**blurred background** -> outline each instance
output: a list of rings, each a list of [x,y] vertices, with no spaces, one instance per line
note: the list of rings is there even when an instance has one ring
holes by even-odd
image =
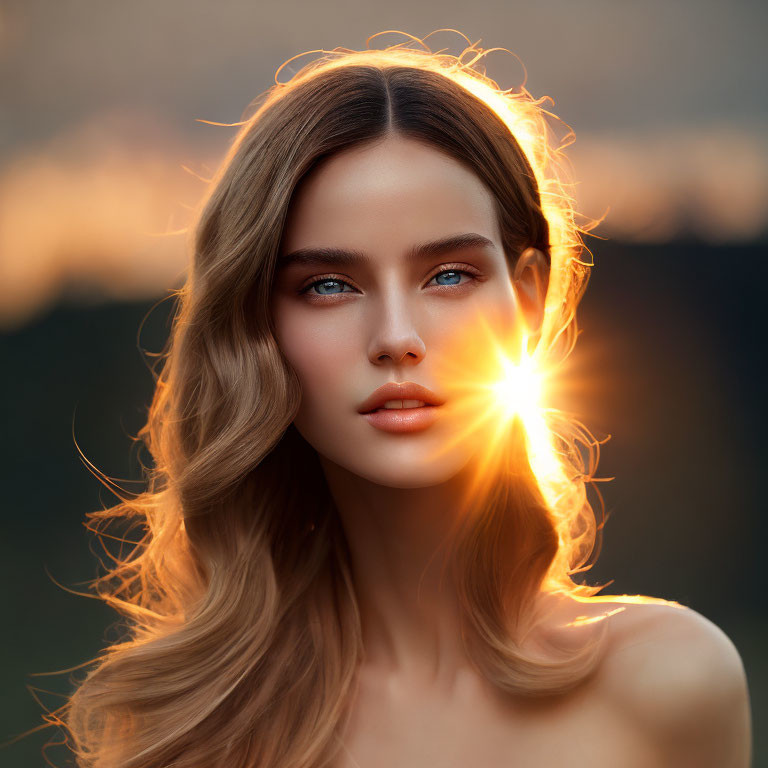
[[[581,382],[579,406],[583,422],[599,437],[605,437],[597,472],[609,517],[599,560],[585,578],[590,584],[612,581],[604,593],[655,595],[687,604],[723,628],[742,654],[750,686],[755,732],[755,767],[768,766],[768,620],[765,571],[759,550],[766,540],[763,337],[768,233],[768,60],[765,54],[768,7],[757,0],[646,2],[544,0],[534,3],[492,0],[371,3],[359,0],[257,2],[1,0],[0,5],[0,289],[3,527],[0,561],[6,620],[0,659],[0,739],[4,742],[39,723],[42,711],[60,706],[70,687],[67,675],[35,676],[85,663],[110,641],[109,627],[117,617],[97,602],[70,593],[98,574],[100,549],[83,527],[85,513],[116,502],[85,467],[76,450],[113,479],[140,480],[139,452],[130,439],[142,425],[153,387],[145,352],[159,352],[169,328],[169,291],[183,283],[187,254],[183,229],[237,129],[202,122],[234,123],[242,118],[250,102],[274,83],[275,71],[288,58],[313,49],[365,48],[368,36],[394,29],[422,38],[441,28],[456,29],[484,48],[507,48],[486,58],[486,72],[504,88],[524,84],[573,129],[576,139],[567,152],[575,169],[577,208],[589,218],[606,217],[587,242],[596,263],[581,309],[582,332],[572,360]],[[2,766],[45,766],[41,746],[62,736],[48,728],[0,750]],[[453,31],[428,37],[428,47],[458,54],[468,43]],[[370,43],[373,48],[404,41],[403,35],[385,34]],[[68,765],[65,752],[55,747],[46,753],[57,765]],[[279,78],[286,81],[311,54],[286,67]]]

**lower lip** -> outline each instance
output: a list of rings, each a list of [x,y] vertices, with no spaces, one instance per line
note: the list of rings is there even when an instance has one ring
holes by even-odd
[[[421,431],[432,425],[437,418],[437,412],[440,406],[421,406],[423,407],[396,409],[380,409],[373,412],[362,414],[367,421],[378,429],[389,432],[400,433]]]

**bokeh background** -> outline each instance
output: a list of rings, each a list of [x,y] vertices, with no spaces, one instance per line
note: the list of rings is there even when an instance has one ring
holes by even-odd
[[[750,684],[755,734],[755,766],[768,766],[768,619],[763,548],[766,542],[764,321],[768,219],[767,5],[757,0],[616,1],[584,0],[437,2],[330,0],[312,2],[4,0],[0,4],[0,401],[2,412],[2,579],[5,622],[0,659],[0,738],[4,742],[39,723],[41,711],[59,706],[69,688],[68,674],[37,676],[87,662],[109,641],[113,615],[98,602],[71,593],[99,573],[99,549],[83,526],[85,513],[116,502],[91,474],[77,451],[112,478],[140,481],[140,453],[130,439],[143,423],[152,389],[149,353],[161,350],[172,302],[161,300],[184,280],[188,218],[237,129],[209,123],[236,123],[250,102],[273,83],[277,67],[296,54],[322,48],[364,48],[369,35],[397,29],[422,39],[435,29],[455,29],[485,48],[507,48],[486,58],[487,73],[505,87],[524,84],[575,131],[570,149],[579,211],[604,221],[587,241],[596,265],[581,308],[581,335],[572,359],[582,421],[603,438],[598,474],[608,516],[600,559],[586,578],[590,583],[611,581],[605,593],[653,595],[679,601],[711,619],[729,635],[742,655]],[[0,765],[43,767],[42,744],[62,736],[49,728],[0,749]],[[454,31],[428,37],[427,45],[458,54],[467,43]],[[387,34],[370,41],[373,48],[404,41],[403,35]],[[51,748],[48,759],[65,766],[67,752]],[[311,54],[283,69],[285,81]]]

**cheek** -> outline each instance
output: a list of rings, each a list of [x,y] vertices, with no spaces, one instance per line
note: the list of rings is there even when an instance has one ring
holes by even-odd
[[[299,378],[303,390],[302,409],[307,403],[320,402],[338,402],[345,382],[345,372],[350,370],[359,346],[352,330],[355,326],[349,322],[349,318],[338,312],[324,312],[293,305],[278,304],[275,317],[278,344]]]
[[[493,280],[482,300],[481,313],[485,315],[488,322],[495,327],[502,328],[510,328],[517,320],[518,306],[512,282],[506,279]]]
[[[444,302],[435,310],[430,323],[430,341],[433,358],[460,354],[485,356],[497,344],[501,343],[518,324],[519,319],[517,305],[511,285],[499,281],[488,285],[466,300],[453,302]]]

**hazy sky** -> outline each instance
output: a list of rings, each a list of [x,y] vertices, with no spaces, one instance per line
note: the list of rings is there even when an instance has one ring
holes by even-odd
[[[252,99],[272,85],[277,66],[295,54],[319,48],[364,48],[366,37],[385,30],[401,30],[421,38],[440,27],[457,29],[485,48],[504,47],[518,55],[529,73],[526,85],[535,97],[549,95],[555,102],[549,108],[575,130],[576,140],[569,152],[579,182],[578,205],[584,214],[597,218],[608,210],[602,231],[605,236],[658,242],[687,234],[715,241],[755,239],[768,232],[768,56],[768,4],[756,1],[658,0],[541,0],[529,3],[480,0],[471,4],[447,0],[368,2],[359,0],[256,2],[173,0],[0,0],[0,324],[17,324],[65,290],[92,289],[118,297],[161,293],[184,268],[183,245],[178,237],[149,237],[184,227],[184,215],[200,196],[203,184],[184,169],[208,177],[225,150],[233,130],[203,125],[195,119],[237,122]],[[494,53],[487,60],[487,73],[505,87],[521,84],[522,67],[510,54]],[[430,46],[458,53],[463,46],[457,34],[439,33],[428,40]],[[404,39],[390,34],[375,47]]]
[[[2,3],[2,73],[0,79],[5,107],[1,138],[4,153],[57,132],[62,127],[109,105],[138,105],[169,115],[181,129],[191,129],[190,120],[203,114],[236,119],[245,103],[271,83],[276,65],[299,51],[334,46],[361,47],[369,34],[395,28],[420,37],[439,27],[455,28],[487,47],[505,47],[519,55],[528,69],[531,92],[553,96],[558,111],[580,131],[630,130],[721,122],[765,127],[768,117],[767,79],[768,4],[755,0],[716,3],[711,0],[539,0],[535,2],[402,2],[370,3],[359,0],[256,2],[180,0],[7,0]],[[516,81],[520,70],[510,63],[504,69]]]

